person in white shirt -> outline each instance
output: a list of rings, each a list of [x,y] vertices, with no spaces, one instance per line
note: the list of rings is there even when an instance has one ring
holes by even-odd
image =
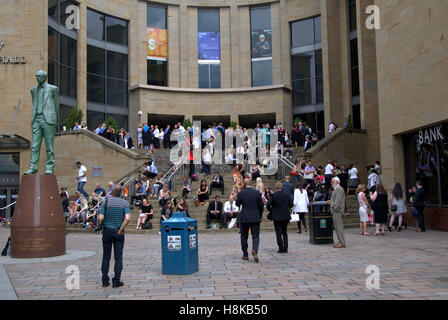
[[[309,232],[306,225],[305,214],[308,213],[308,209],[309,203],[308,193],[306,189],[303,189],[303,185],[300,181],[297,183],[297,187],[294,192],[293,212],[299,214],[300,220],[297,222],[298,226],[298,233],[301,233],[301,225],[302,223],[305,229],[305,232]]]
[[[154,146],[157,150],[160,146],[160,139],[159,141],[160,132],[157,125],[156,127],[155,125],[155,128],[153,132],[154,140]]]
[[[329,190],[331,186],[331,179],[333,178],[334,172],[334,161],[328,161],[328,163],[326,167],[325,168],[325,176],[324,174],[325,182],[325,187]]]
[[[359,184],[358,175],[358,171],[353,162],[349,167],[348,169],[349,181],[348,187],[347,194],[349,194],[352,192],[350,191],[356,190]]]
[[[78,176],[74,178],[78,181],[77,190],[78,191],[83,194],[86,199],[90,198],[89,197],[89,195],[84,189],[84,185],[86,184],[87,180],[87,170],[86,168],[80,161],[76,162],[76,166],[78,167]]]
[[[378,175],[375,169],[371,169],[370,173],[368,177],[368,182],[369,192],[370,192],[374,193],[376,190],[376,186],[381,183]]]
[[[225,202],[223,210],[224,212],[224,219],[227,224],[231,219],[236,218],[237,218],[237,222],[239,225],[239,209],[237,205],[236,207],[236,203],[233,196],[232,195],[228,198],[230,199],[226,202]]]
[[[336,127],[334,123],[335,122],[330,122],[328,132],[331,133],[335,132],[336,131]]]

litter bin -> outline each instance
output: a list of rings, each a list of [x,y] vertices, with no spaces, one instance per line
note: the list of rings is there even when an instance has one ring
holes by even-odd
[[[172,217],[162,222],[162,231],[161,235],[162,239],[162,273],[165,274],[184,275],[191,274],[198,271],[198,247],[197,224],[197,220],[193,219],[187,217],[185,212],[178,212],[173,213]]]
[[[317,201],[311,203],[310,228],[310,244],[333,244],[333,225],[332,216],[330,210],[330,205],[328,205],[326,201]]]

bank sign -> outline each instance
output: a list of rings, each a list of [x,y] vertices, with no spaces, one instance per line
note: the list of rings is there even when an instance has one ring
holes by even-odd
[[[436,126],[420,130],[418,133],[418,143],[421,144],[425,143],[426,144],[431,144],[435,142],[442,141],[446,138],[445,137],[442,133],[443,125],[439,125],[437,126]]]

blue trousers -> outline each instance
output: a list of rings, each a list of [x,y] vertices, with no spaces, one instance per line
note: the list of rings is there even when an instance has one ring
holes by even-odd
[[[81,192],[86,198],[87,201],[89,197],[89,194],[84,190],[84,186],[86,182],[78,182],[77,191]]]

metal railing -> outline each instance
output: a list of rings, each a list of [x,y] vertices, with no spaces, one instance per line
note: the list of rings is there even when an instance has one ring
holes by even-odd
[[[102,203],[111,195],[112,191],[111,189],[106,195],[106,196],[101,198],[92,210],[97,210]],[[130,182],[136,179],[136,176],[132,176],[134,177],[126,177],[120,180],[121,181],[117,184],[120,184],[127,179],[128,179],[121,187],[123,188],[127,186]]]

